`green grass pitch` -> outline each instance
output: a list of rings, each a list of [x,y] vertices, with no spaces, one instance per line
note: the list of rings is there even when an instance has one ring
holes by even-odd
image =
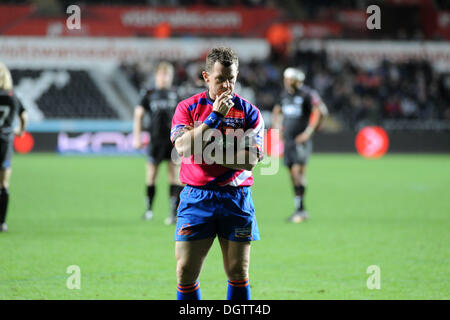
[[[309,299],[450,299],[450,157],[446,155],[389,155],[377,160],[367,160],[354,155],[313,154],[309,165],[306,204],[312,218],[306,223],[295,225],[284,222],[293,210],[293,193],[286,169],[281,166],[277,175],[263,175],[256,169],[253,194],[262,240],[252,243],[250,278],[253,299],[286,300]],[[13,162],[8,221],[10,232],[0,234],[0,299],[176,299],[176,287],[173,228],[163,224],[169,210],[166,164],[162,166],[158,179],[154,221],[145,222],[140,219],[144,208],[144,157],[68,157],[49,154],[15,155]],[[223,270],[219,245],[215,240],[200,277],[203,299],[225,299],[227,283]],[[70,290],[66,286],[69,265],[78,265],[81,271],[81,289]],[[379,266],[381,289],[367,289],[367,268],[371,265]]]

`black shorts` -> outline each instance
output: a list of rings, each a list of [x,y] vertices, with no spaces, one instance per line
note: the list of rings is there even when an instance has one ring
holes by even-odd
[[[172,149],[174,148],[172,144],[169,139],[165,140],[156,140],[156,139],[152,141],[151,140],[147,147],[147,160],[149,163],[158,164],[163,161],[166,160],[171,160]]]
[[[284,164],[289,167],[295,164],[306,165],[310,156],[312,152],[312,143],[311,139],[301,144],[296,143],[293,141],[289,141],[285,142],[284,147]]]
[[[10,134],[12,135],[6,136],[1,135],[0,138],[0,166],[1,164],[0,170],[4,170],[11,167],[11,163],[13,152],[13,143],[14,135]]]

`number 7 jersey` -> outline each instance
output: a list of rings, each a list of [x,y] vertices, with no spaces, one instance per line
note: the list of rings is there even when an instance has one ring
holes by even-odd
[[[0,90],[0,133],[3,137],[9,135],[13,133],[13,128],[15,117],[18,113],[19,114],[25,110],[22,104],[15,94],[11,91]]]

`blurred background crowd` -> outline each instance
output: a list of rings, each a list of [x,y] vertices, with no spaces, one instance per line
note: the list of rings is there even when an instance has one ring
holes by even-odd
[[[247,97],[263,110],[272,110],[283,88],[282,72],[288,66],[300,67],[307,75],[305,84],[317,90],[325,101],[331,113],[350,129],[356,129],[365,124],[378,124],[385,119],[450,119],[450,74],[440,74],[434,71],[429,62],[425,60],[416,60],[399,63],[384,61],[372,69],[366,70],[348,60],[338,66],[330,65],[326,52],[319,52],[293,50],[285,63],[270,61],[254,61],[240,64],[239,84],[245,91]],[[192,61],[173,61],[176,68],[175,85],[180,88],[180,94],[186,97],[202,86],[201,72],[204,64],[202,60]],[[154,65],[151,61],[138,63],[125,64],[121,66],[136,88],[151,87],[152,83],[151,71]]]

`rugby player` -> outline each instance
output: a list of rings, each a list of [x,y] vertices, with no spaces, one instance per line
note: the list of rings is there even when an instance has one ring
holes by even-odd
[[[133,146],[137,149],[142,148],[143,144],[141,137],[143,117],[146,113],[149,115],[150,121],[148,129],[150,136],[150,141],[147,147],[146,182],[145,195],[146,193],[146,210],[143,216],[143,220],[149,220],[153,218],[153,212],[152,207],[156,189],[155,184],[159,165],[163,160],[168,160],[168,175],[170,187],[170,197],[171,211],[168,218],[164,219],[166,224],[174,224],[176,221],[176,210],[179,200],[179,195],[182,189],[178,176],[179,166],[171,158],[171,154],[173,146],[170,140],[170,130],[172,118],[179,99],[176,91],[172,86],[174,74],[174,67],[169,62],[162,62],[156,67],[155,78],[155,89],[145,89],[141,95],[140,103],[136,106],[134,111],[133,134]]]
[[[305,206],[306,176],[306,169],[309,157],[312,151],[312,138],[313,134],[320,124],[323,119],[328,113],[326,106],[316,91],[304,85],[305,74],[301,70],[293,68],[288,68],[283,72],[284,82],[284,91],[280,98],[280,101],[274,106],[273,113],[273,128],[278,129],[282,128],[282,134],[284,145],[284,164],[288,167],[295,194],[295,210],[288,220],[294,223],[299,223],[305,221],[309,216]]]
[[[186,184],[180,195],[180,203],[177,217],[175,254],[177,262],[177,299],[201,299],[199,277],[203,263],[216,235],[221,247],[225,272],[228,278],[227,299],[246,300],[250,299],[249,273],[250,241],[260,239],[250,187],[253,183],[252,169],[262,157],[264,124],[259,109],[234,92],[238,71],[239,62],[237,56],[232,49],[225,47],[217,47],[210,50],[206,58],[206,67],[202,74],[208,90],[193,96],[179,103],[172,121],[171,139],[177,151],[182,157],[180,175],[181,182]],[[245,131],[248,143],[244,143],[243,147],[235,148],[232,158],[222,162],[205,163],[204,158],[197,162],[195,157],[204,154],[209,141],[200,144],[200,151],[196,146],[199,141],[203,141],[214,128],[222,134],[231,134],[239,130]],[[245,161],[240,161],[242,154]]]
[[[13,92],[13,84],[11,74],[5,65],[0,62],[0,166],[0,232],[4,232],[8,231],[8,227],[6,223],[6,219],[9,199],[9,184],[12,170],[11,163],[13,152],[13,143],[14,135],[22,136],[25,131],[27,120],[27,114],[21,102]],[[19,126],[13,130],[14,121],[17,114],[19,117]]]

